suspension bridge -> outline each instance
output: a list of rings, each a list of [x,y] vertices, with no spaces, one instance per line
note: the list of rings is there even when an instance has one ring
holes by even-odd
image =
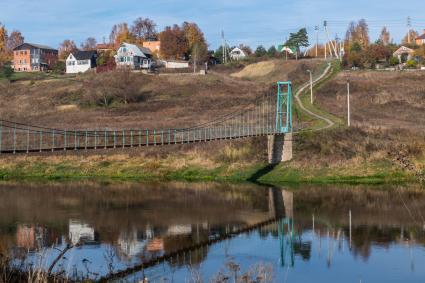
[[[138,147],[160,146],[195,143],[263,136],[283,136],[292,132],[292,82],[278,82],[274,91],[257,98],[254,103],[235,113],[227,114],[205,123],[186,128],[150,129],[63,129],[44,127],[0,119],[0,154],[26,154],[40,152],[83,151],[106,149],[120,149]]]
[[[293,118],[292,114],[293,104],[293,87],[291,82],[278,82],[271,91],[257,98],[254,102],[238,111],[221,116],[204,123],[185,128],[149,129],[144,128],[130,129],[113,129],[109,128],[83,129],[62,129],[51,127],[46,127],[2,119],[0,117],[0,155],[13,155],[48,152],[53,154],[66,151],[92,151],[104,149],[122,149],[139,147],[166,146],[181,144],[203,143],[221,140],[229,140],[263,136],[268,136],[268,155],[269,163],[274,164],[292,159]],[[328,125],[322,129],[332,127],[333,122],[310,111],[303,106],[298,95],[311,85],[307,83],[300,87],[294,97],[302,109],[317,119],[321,119]],[[312,82],[315,84],[325,78],[331,68],[332,64],[328,63],[327,68]]]

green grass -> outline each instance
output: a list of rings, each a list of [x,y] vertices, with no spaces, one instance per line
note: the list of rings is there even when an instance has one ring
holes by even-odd
[[[64,162],[53,164],[42,162],[32,162],[28,164],[19,163],[6,169],[0,169],[0,181],[14,180],[23,181],[45,180],[49,181],[86,180],[109,181],[107,180],[132,181],[189,181],[248,182],[255,173],[268,165],[264,163],[259,163],[241,166],[237,168],[224,164],[211,169],[206,169],[201,166],[186,166],[177,170],[159,163],[129,166],[125,163],[118,163],[103,161],[91,164],[89,168],[83,168]],[[367,166],[368,170],[355,170],[351,168],[295,168],[291,163],[281,164],[267,174],[260,177],[257,181],[264,183],[278,185],[307,183],[312,184],[378,184],[414,182],[415,178],[407,173],[393,168],[385,162],[375,162],[377,163],[360,165],[361,169]]]

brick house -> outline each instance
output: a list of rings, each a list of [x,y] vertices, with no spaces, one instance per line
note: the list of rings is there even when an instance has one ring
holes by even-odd
[[[13,53],[13,68],[15,71],[22,72],[45,71],[51,69],[57,63],[58,59],[58,50],[47,46],[36,44],[24,43],[14,48]]]
[[[423,45],[425,45],[425,31],[424,29],[424,33],[420,36],[415,39],[416,40],[416,44],[420,46]]]

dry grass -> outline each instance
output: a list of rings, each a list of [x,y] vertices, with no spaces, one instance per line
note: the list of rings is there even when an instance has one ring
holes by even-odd
[[[263,61],[265,62],[254,63],[256,64],[251,64],[247,66],[242,70],[238,72],[231,75],[232,77],[241,78],[251,78],[262,77],[267,75],[271,73],[275,68],[275,62],[273,61]]]

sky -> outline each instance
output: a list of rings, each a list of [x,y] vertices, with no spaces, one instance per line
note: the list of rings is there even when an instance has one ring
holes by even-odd
[[[78,45],[88,37],[95,37],[99,43],[108,38],[111,28],[114,24],[125,22],[131,24],[137,17],[148,17],[157,22],[159,32],[167,25],[180,24],[185,21],[196,22],[204,32],[211,49],[216,49],[221,43],[221,31],[223,30],[227,42],[231,45],[245,44],[254,48],[259,45],[269,46],[281,44],[293,32],[305,26],[308,30],[313,44],[316,40],[315,26],[319,26],[319,42],[325,41],[326,37],[323,27],[323,21],[328,20],[330,38],[343,37],[350,21],[365,18],[370,26],[371,36],[374,41],[384,25],[388,26],[394,41],[398,42],[407,33],[407,18],[411,17],[412,28],[422,32],[425,28],[425,0],[410,0],[406,6],[395,0],[232,0],[65,0],[0,0],[0,22],[4,24],[9,31],[18,30],[22,32],[26,42],[45,44],[56,48],[65,39],[73,39]]]

